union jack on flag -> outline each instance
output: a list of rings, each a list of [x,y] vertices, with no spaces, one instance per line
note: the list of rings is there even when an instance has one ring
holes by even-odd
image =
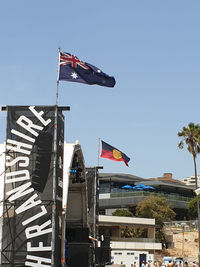
[[[62,66],[70,64],[74,69],[77,68],[77,64],[78,65],[83,68],[87,70],[89,68],[83,63],[85,62],[80,61],[76,56],[68,54],[69,53],[62,53],[61,51],[60,56],[60,65],[62,65]]]
[[[115,81],[114,77],[111,77],[106,74],[96,67],[88,63],[84,62],[80,60],[74,55],[64,52],[60,52],[59,59],[59,80],[69,81],[83,83],[91,85],[94,84],[107,87],[114,87],[115,83]]]

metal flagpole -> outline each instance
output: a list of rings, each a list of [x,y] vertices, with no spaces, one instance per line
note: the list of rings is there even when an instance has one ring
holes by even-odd
[[[56,99],[55,111],[54,126],[54,130],[53,149],[53,196],[52,215],[52,230],[53,228],[52,235],[52,261],[51,265],[52,267],[56,266],[55,260],[56,238],[56,215],[57,217],[56,210],[57,212],[56,205],[56,196],[57,178],[57,126],[58,108],[58,99],[59,81],[59,71],[60,53],[60,46],[58,49],[58,67],[57,71],[58,75],[57,80]]]
[[[98,140],[98,155],[97,162],[97,166],[99,166],[100,152],[100,137]]]
[[[66,266],[65,263],[65,231],[66,233],[65,228],[65,220],[66,210],[64,209],[62,210],[61,219],[61,264],[62,266]],[[56,100],[56,106],[58,110],[58,98],[59,86],[59,82],[60,66],[60,55],[61,49],[59,46],[58,51],[58,69],[57,74],[58,72],[57,83]]]
[[[59,85],[59,81],[60,67],[60,55],[61,47],[59,47],[58,50],[58,61],[57,76],[57,83],[56,98],[56,106],[58,106],[58,97]]]

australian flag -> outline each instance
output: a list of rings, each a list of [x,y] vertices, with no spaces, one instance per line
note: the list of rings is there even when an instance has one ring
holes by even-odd
[[[110,87],[114,87],[115,85],[115,78],[109,76],[103,72],[98,68],[88,63],[80,61],[77,57],[68,53],[64,52],[60,52],[59,64],[60,68],[59,75],[59,80],[60,80],[83,83],[91,85],[96,84],[101,86]]]

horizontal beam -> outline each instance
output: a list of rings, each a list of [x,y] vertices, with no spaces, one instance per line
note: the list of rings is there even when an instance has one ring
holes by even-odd
[[[58,110],[63,111],[70,111],[70,106],[58,106]],[[1,109],[1,111],[7,111],[7,107],[9,106],[2,106]],[[22,110],[26,107],[28,106],[26,106],[11,106],[13,107],[17,107],[19,111],[20,109],[20,107],[22,108]],[[39,108],[46,107],[55,107],[53,106],[47,106],[43,105],[45,106],[35,106]]]

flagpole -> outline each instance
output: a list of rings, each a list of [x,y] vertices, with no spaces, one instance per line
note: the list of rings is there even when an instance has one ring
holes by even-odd
[[[65,233],[66,235],[65,222],[66,210],[64,209],[62,209],[61,222],[61,261],[60,263],[62,267],[66,266],[65,261]],[[59,47],[58,50],[58,60],[57,77],[57,82],[56,99],[56,112],[58,115],[58,101],[59,85],[60,67],[60,57],[61,47]],[[57,114],[56,116],[56,121],[57,119]],[[57,124],[57,121],[56,122]]]
[[[57,82],[56,97],[56,106],[58,106],[58,99],[59,85],[59,81],[60,67],[60,55],[61,47],[59,47],[58,50],[58,60],[57,75]]]
[[[57,213],[56,202],[56,198],[57,178],[57,133],[58,113],[58,101],[59,81],[59,72],[60,52],[60,46],[58,49],[58,64],[57,75],[58,73],[57,79],[56,98],[55,112],[54,125],[54,130],[53,149],[53,192],[52,196],[53,200],[52,211],[52,230],[53,228],[52,235],[52,258],[51,256],[52,262],[52,266],[55,266],[55,261],[56,241],[56,232],[55,234],[56,226],[56,219]]]
[[[100,152],[100,141],[101,139],[99,137],[98,142],[98,155],[97,162],[97,166],[99,166]]]

